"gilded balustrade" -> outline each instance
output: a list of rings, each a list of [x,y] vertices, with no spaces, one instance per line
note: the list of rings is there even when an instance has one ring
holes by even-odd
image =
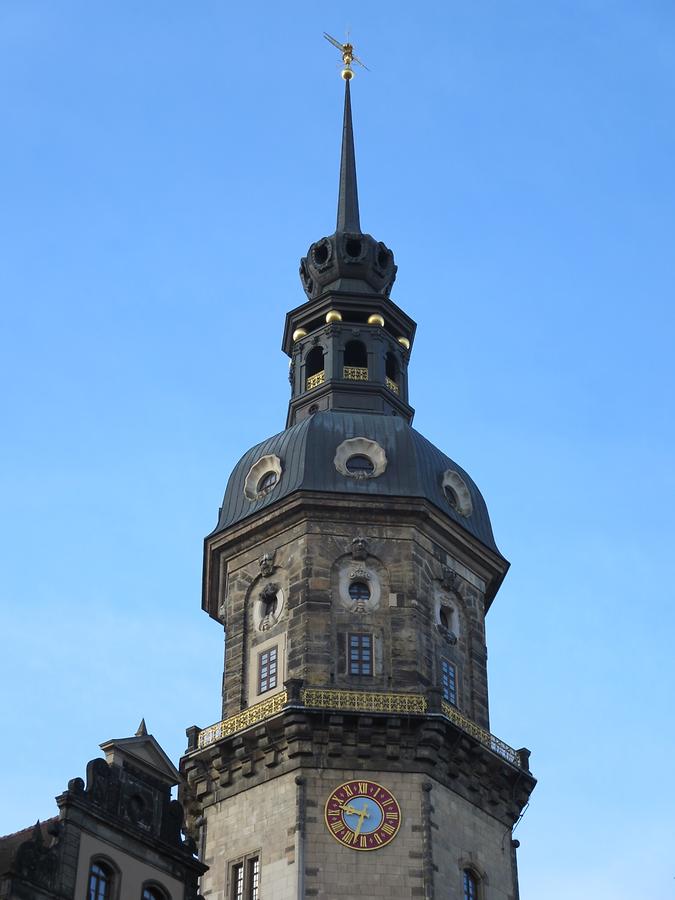
[[[310,708],[341,711],[384,713],[411,715],[425,715],[428,711],[427,699],[423,694],[350,691],[318,688],[307,688],[300,691],[300,705]],[[198,745],[200,749],[280,713],[289,700],[285,690],[270,698],[201,731],[198,738]],[[481,744],[519,769],[522,765],[518,752],[465,716],[449,703],[441,701],[441,713],[463,731],[478,740]]]
[[[345,380],[368,381],[368,370],[366,367],[344,366],[343,369],[343,377]]]
[[[457,725],[464,731],[479,740],[479,742],[508,761],[513,765],[520,767],[520,760],[516,751],[507,744],[463,715],[449,703],[442,701],[441,706],[443,714]]]
[[[308,391],[313,389],[317,387],[325,382],[325,371],[323,370],[311,376],[306,379],[306,390]]]
[[[287,701],[287,691],[282,691],[270,698],[254,705],[235,715],[200,731],[198,741],[198,747],[202,748],[266,719],[276,714],[282,710]]]
[[[398,395],[400,391],[398,384],[393,380],[387,376],[386,379],[386,386],[393,392]]]
[[[379,712],[413,714],[424,714],[427,709],[426,699],[423,695],[407,693],[391,693],[359,692],[328,689],[317,689],[309,688],[302,691],[301,695],[304,705],[308,707],[371,712]]]

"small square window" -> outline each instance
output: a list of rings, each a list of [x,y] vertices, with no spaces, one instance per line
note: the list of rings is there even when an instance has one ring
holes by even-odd
[[[369,676],[373,676],[373,637],[369,634],[357,634],[351,633],[349,637],[348,664],[348,671],[350,675]]]
[[[276,688],[278,681],[278,648],[275,646],[258,655],[258,694],[264,693]]]
[[[443,699],[447,702],[453,705],[457,706],[457,688],[456,669],[454,665],[444,658],[441,661],[441,686]]]

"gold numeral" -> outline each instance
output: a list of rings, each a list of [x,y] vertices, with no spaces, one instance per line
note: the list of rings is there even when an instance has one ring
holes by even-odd
[[[368,786],[367,782],[360,782],[358,783],[359,793],[362,794],[367,794],[367,790]]]
[[[350,785],[344,785],[343,789],[346,795],[349,797],[353,796],[353,791]]]
[[[360,838],[360,846],[363,848],[367,847],[367,839],[365,835],[361,835]]]
[[[390,825],[385,823],[386,824],[382,825],[381,830],[386,834],[390,836],[394,834],[395,832],[395,828]]]

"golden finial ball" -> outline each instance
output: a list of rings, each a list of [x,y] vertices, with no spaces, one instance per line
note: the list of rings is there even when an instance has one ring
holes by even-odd
[[[371,314],[367,321],[369,325],[374,325],[384,327],[385,321],[383,317],[379,314]]]
[[[342,320],[342,316],[340,312],[336,310],[331,310],[326,314],[325,319],[326,323],[329,324],[343,321]]]
[[[298,341],[307,335],[307,331],[302,328],[297,328],[293,333],[292,337],[294,342]]]
[[[348,81],[352,79],[354,75],[354,71],[350,68],[345,68],[341,71],[341,75],[344,80]]]
[[[406,350],[410,350],[410,341],[406,337],[400,336],[397,340],[400,345]]]

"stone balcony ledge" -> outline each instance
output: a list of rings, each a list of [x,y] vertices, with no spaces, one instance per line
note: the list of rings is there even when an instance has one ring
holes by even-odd
[[[529,751],[524,748],[516,750],[464,715],[455,707],[443,699],[439,688],[432,688],[427,693],[379,692],[353,691],[324,688],[303,687],[299,678],[286,682],[283,690],[237,714],[203,729],[194,726],[188,729],[188,754],[201,750],[278,715],[283,711],[296,708],[354,713],[358,712],[404,716],[438,717],[451,722],[463,732],[514,767],[529,773]]]

